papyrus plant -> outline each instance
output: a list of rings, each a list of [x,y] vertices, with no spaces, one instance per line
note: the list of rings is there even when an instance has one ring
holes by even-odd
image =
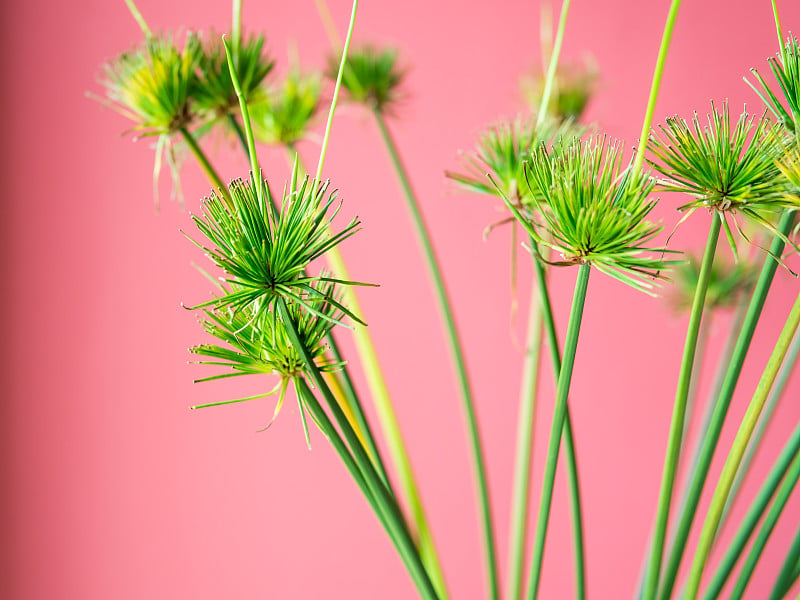
[[[623,143],[575,124],[593,88],[579,87],[579,108],[567,112],[557,98],[570,87],[559,79],[559,57],[571,2],[564,1],[537,100],[536,112],[484,129],[474,151],[463,153],[460,168],[446,173],[462,190],[502,198],[503,222],[513,222],[522,229],[535,277],[521,386],[506,595],[500,582],[494,506],[490,500],[485,459],[465,355],[441,265],[417,195],[390,129],[406,85],[398,51],[375,44],[350,51],[357,1],[344,42],[335,41],[326,72],[335,82],[315,175],[301,168],[295,145],[312,131],[322,95],[321,76],[294,68],[280,86],[269,80],[274,61],[265,52],[266,33],[241,36],[241,2],[234,2],[231,39],[187,35],[181,48],[172,34],[154,35],[133,5],[128,3],[145,36],[140,47],[109,62],[103,76],[108,100],[132,121],[135,132],[158,136],[157,157],[181,139],[207,174],[212,188],[187,235],[208,257],[215,291],[195,305],[203,331],[210,339],[191,348],[198,363],[217,369],[200,382],[250,374],[268,380],[261,395],[194,406],[204,408],[277,395],[266,428],[275,420],[289,393],[295,396],[306,443],[311,444],[317,428],[338,454],[396,548],[423,599],[449,598],[448,588],[388,390],[353,288],[364,286],[349,275],[338,248],[361,227],[357,217],[340,223],[339,212],[347,212],[330,182],[321,176],[338,95],[364,106],[373,119],[394,168],[431,277],[453,358],[475,476],[486,574],[485,598],[538,598],[556,470],[563,436],[569,483],[575,557],[575,597],[588,597],[578,456],[570,419],[569,397],[574,368],[590,273],[595,271],[618,281],[618,293],[661,293],[681,257],[651,217],[660,191],[681,192],[678,223],[699,209],[712,214],[705,252],[683,285],[689,317],[652,536],[636,599],[697,598],[705,581],[704,598],[741,597],[800,475],[800,425],[785,445],[727,547],[720,548],[720,533],[763,430],[799,348],[800,298],[790,311],[714,488],[684,585],[678,578],[706,482],[734,390],[776,269],[785,262],[785,247],[796,249],[793,227],[800,202],[800,157],[797,140],[800,75],[797,40],[785,41],[774,9],[781,49],[768,64],[778,86],[771,85],[756,71],[754,87],[766,103],[766,110],[732,120],[727,102],[712,107],[707,123],[673,117],[651,132],[659,86],[680,2],[671,2],[636,153],[626,157]],[[557,385],[535,533],[527,533],[536,372],[545,339]],[[740,290],[730,352],[721,357],[719,385],[705,399],[690,391],[697,376],[700,332],[709,315],[734,289]],[[224,183],[199,145],[208,130],[235,130],[251,169]],[[551,305],[548,272],[558,267],[577,270],[573,301],[562,350]],[[734,256],[747,253],[762,265],[757,278],[735,277],[714,294],[718,239],[723,231]],[[673,492],[681,454],[686,455],[686,420],[691,397],[707,413],[678,503]],[[279,187],[263,179],[255,141],[282,146],[292,158],[292,173]],[[784,598],[800,575],[800,531],[778,570],[769,598]],[[357,391],[350,378],[350,362],[360,360],[367,374],[369,393]],[[336,339],[352,328],[358,358],[344,356]],[[365,416],[365,399],[374,402],[381,425],[374,427]],[[730,597],[723,592],[741,558],[742,566]],[[714,547],[724,553],[713,574],[708,557]]]

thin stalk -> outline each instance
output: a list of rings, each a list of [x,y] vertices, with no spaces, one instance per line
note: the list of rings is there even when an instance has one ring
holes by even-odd
[[[758,426],[748,447],[747,452],[743,459],[732,488],[722,516],[721,528],[737,496],[744,477],[749,473],[749,466],[760,448],[760,443],[769,425],[776,406],[781,398],[786,385],[795,367],[800,351],[800,334],[796,334],[779,373],[769,400],[766,405],[759,420]]]
[[[771,594],[768,600],[781,600],[789,590],[793,582],[791,578],[800,558],[800,529],[798,529],[775,583]]]
[[[241,22],[242,12],[242,0],[232,0],[232,23],[231,34],[234,51],[237,55],[241,48],[242,32]]]
[[[567,410],[567,402],[585,301],[591,266],[583,263],[579,268],[566,336],[563,361],[559,375],[552,425],[550,434],[535,542],[531,565],[531,573],[526,596],[529,600],[537,599],[543,561],[547,526],[552,498],[558,456],[562,431],[564,427]]]
[[[395,143],[381,113],[374,109],[374,116],[402,188],[407,207],[412,216],[418,241],[422,247],[446,329],[447,337],[460,388],[463,408],[467,422],[483,529],[484,559],[488,580],[489,595],[493,599],[499,598],[499,589],[493,525],[485,462],[465,359],[449,296],[439,263],[425,222]]]
[[[575,559],[576,597],[580,600],[585,597],[585,551],[583,539],[583,528],[579,481],[576,455],[568,397],[566,403],[563,433],[564,439],[565,456],[570,494],[570,505],[573,528],[573,536]],[[547,285],[545,267],[538,259],[534,264],[547,337],[550,351],[555,383],[559,381],[561,369],[561,356],[553,312]],[[531,238],[530,243],[535,243]]]
[[[649,135],[662,76],[674,26],[681,0],[672,0],[666,22],[652,80],[650,93],[634,162],[632,169],[633,174],[638,174],[643,166],[646,144]]]
[[[781,50],[781,54],[782,62],[785,66],[786,62],[786,46],[782,32],[781,24],[777,6],[776,0],[771,0],[775,25],[776,25],[776,31],[778,38],[779,46]]]
[[[535,422],[536,393],[540,363],[543,332],[542,323],[542,312],[536,292],[532,290],[531,295],[522,382],[520,394],[511,510],[509,553],[508,600],[519,600],[521,593],[525,543],[527,534],[527,509],[529,501],[531,466],[533,451],[533,433]]]
[[[124,0],[131,14],[139,26],[143,33],[146,39],[150,39],[152,37],[152,33],[148,25],[133,1],[134,0]]]
[[[547,109],[554,85],[556,71],[564,35],[566,22],[571,0],[563,0],[559,19],[559,23],[550,59],[541,101],[537,118],[537,128],[543,123],[547,113]]]
[[[795,429],[776,460],[747,512],[720,563],[704,595],[704,600],[714,600],[718,597],[750,538],[779,486],[783,489],[788,485],[785,481],[781,484],[788,471],[800,459],[800,422]]]
[[[704,304],[717,244],[721,228],[721,216],[714,212],[692,305],[676,392],[659,497],[655,528],[643,596],[644,600],[653,600],[657,593],[673,490],[674,481],[681,448],[681,440],[687,399],[692,373],[692,369]]]
[[[419,560],[413,547],[409,548],[408,544],[399,539],[396,532],[396,523],[392,521],[390,516],[393,511],[374,493],[358,463],[321,406],[314,396],[304,379],[300,378],[295,382],[299,394],[326,437],[331,443],[372,508],[379,521],[386,531],[413,578],[423,598],[435,600],[436,596],[427,592],[423,581],[419,580],[422,575],[415,564]]]
[[[675,541],[666,564],[659,599],[668,600],[671,596],[688,537],[725,418],[748,350],[768,292],[772,282],[778,263],[773,257],[782,255],[785,244],[781,236],[787,236],[794,223],[794,214],[787,210],[781,218],[778,228],[780,235],[774,237],[751,298],[723,383],[716,401],[714,411],[708,430],[704,434],[698,463],[691,480],[686,505],[680,515],[675,535]]]
[[[800,581],[800,560],[798,560],[798,562],[793,571],[791,577],[791,585],[793,586],[799,579]]]
[[[719,522],[739,467],[770,391],[799,324],[800,324],[800,295],[796,301],[787,319],[745,414],[719,479],[700,537],[688,581],[686,598],[692,600],[697,597],[704,568],[716,535]]]
[[[192,135],[185,127],[181,127],[179,130],[185,141],[198,163],[205,173],[213,187],[220,191],[226,198],[229,198],[227,188]]]
[[[346,62],[357,12],[358,0],[353,1],[350,21],[343,48],[341,58],[327,121],[315,177],[316,181],[320,181],[325,157],[327,150],[333,118],[338,100],[344,68]]]
[[[290,340],[301,357],[308,373],[317,388],[323,396],[352,453],[354,459],[380,511],[386,519],[389,533],[402,548],[401,555],[423,598],[433,600],[437,600],[438,596],[422,563],[419,554],[400,511],[388,490],[381,480],[366,452],[315,363],[300,339],[299,335],[284,302],[280,301],[278,307],[281,319],[285,326]]]
[[[777,493],[773,504],[766,516],[758,535],[755,539],[732,592],[730,600],[740,600],[761,557],[764,548],[797,483],[800,472],[800,455],[796,455],[791,467],[783,483]]]

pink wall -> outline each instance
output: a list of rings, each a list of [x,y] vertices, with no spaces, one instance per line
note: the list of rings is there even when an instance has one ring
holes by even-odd
[[[296,409],[289,404],[269,433],[256,434],[273,409],[268,401],[191,413],[186,407],[263,389],[267,381],[191,384],[203,371],[187,364],[186,348],[203,339],[193,316],[179,306],[205,298],[210,287],[190,265],[202,257],[177,231],[191,228],[188,215],[209,186],[190,160],[182,176],[187,210],[165,200],[160,215],[153,210],[149,145],[118,136],[129,124],[83,95],[98,89],[99,64],[140,39],[122,1],[79,0],[69,3],[32,0],[3,6],[4,202],[2,228],[6,402],[2,403],[5,559],[1,561],[0,596],[22,600],[79,600],[163,598],[411,598],[414,588],[373,515],[319,433],[313,436],[313,453],[306,450]],[[453,193],[441,175],[484,124],[522,109],[516,86],[518,74],[538,61],[538,5],[514,0],[480,3],[412,0],[399,4],[363,2],[355,38],[396,43],[410,66],[407,102],[393,127],[419,191],[448,279],[467,346],[488,456],[503,564],[506,557],[509,493],[520,357],[509,334],[508,233],[499,232],[484,244],[480,233],[497,215],[495,201]],[[370,121],[354,109],[343,110],[335,124],[327,170],[345,200],[344,214],[361,216],[365,230],[343,248],[355,277],[383,286],[363,293],[365,312],[387,370],[455,599],[483,597],[477,519],[461,413],[432,297],[390,167]],[[586,509],[589,585],[593,599],[630,597],[655,505],[685,321],[672,317],[662,300],[649,299],[596,274],[592,279],[572,395]],[[760,104],[740,78],[777,50],[769,2],[686,1],[678,21],[656,117],[706,110],[709,99],[730,98],[733,111]],[[604,77],[589,117],[632,146],[638,133],[668,2],[575,3],[566,31],[565,57],[593,53]],[[285,67],[287,46],[293,44],[305,65],[320,66],[328,44],[311,0],[292,3],[245,2],[245,25],[267,31],[270,49]],[[780,270],[732,413],[741,414],[799,283]],[[544,598],[567,598],[571,589],[572,558],[565,489],[557,489],[543,584]],[[140,0],[141,11],[155,29],[227,27],[229,3]],[[795,498],[748,597],[762,599],[800,517],[800,505]],[[794,377],[770,434],[770,451],[781,445],[800,415],[800,380]],[[565,323],[574,273],[568,269],[553,275],[556,316]],[[700,249],[708,217],[699,213],[675,236],[675,246]],[[246,174],[245,160],[218,140],[215,154],[225,178]],[[539,482],[550,411],[540,410],[535,480]],[[264,151],[267,175],[280,182],[287,172],[282,155]],[[784,29],[800,29],[800,5],[783,1]],[[657,213],[670,229],[677,219],[676,199],[667,197]],[[725,338],[728,315],[715,321],[710,346],[717,351]],[[344,29],[350,5],[331,1],[336,24]],[[317,145],[308,142],[301,147],[309,163],[316,158]],[[545,375],[541,397],[552,398],[553,382]],[[761,476],[771,455],[766,452],[756,464]],[[530,273],[521,253],[523,282]]]

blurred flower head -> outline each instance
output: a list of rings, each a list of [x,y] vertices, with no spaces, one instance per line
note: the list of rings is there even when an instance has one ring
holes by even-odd
[[[380,49],[368,45],[360,48],[354,48],[349,51],[341,82],[349,100],[367,105],[371,109],[383,114],[392,114],[397,102],[403,97],[399,89],[406,73],[398,67],[397,50],[389,48]],[[329,57],[328,77],[335,80],[339,69],[340,55]]]
[[[269,89],[262,95],[254,100],[250,108],[250,113],[255,135],[265,143],[291,146],[306,137],[319,107],[321,91],[321,77],[315,73],[304,74],[294,67],[289,73],[281,85]]]

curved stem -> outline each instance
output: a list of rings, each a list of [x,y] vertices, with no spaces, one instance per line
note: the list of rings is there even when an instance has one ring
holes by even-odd
[[[791,578],[794,571],[800,561],[800,529],[798,529],[775,583],[771,594],[768,600],[781,600],[789,590],[793,582]]]
[[[200,166],[206,175],[213,187],[220,191],[226,198],[229,198],[227,188],[190,132],[185,127],[181,127],[179,130],[184,140]]]
[[[703,527],[695,556],[688,580],[686,598],[692,600],[697,597],[704,568],[717,532],[719,522],[739,467],[770,391],[799,324],[800,320],[800,296],[798,296],[776,344],[745,414],[721,474]]]
[[[553,418],[549,441],[535,542],[531,565],[531,575],[526,596],[530,600],[537,598],[543,560],[546,535],[562,431],[564,427],[567,410],[567,402],[588,284],[590,264],[583,264],[579,268],[566,336],[563,361],[559,375]]]
[[[721,216],[714,212],[702,262],[689,320],[674,404],[660,492],[654,533],[643,598],[647,600],[652,600],[656,597],[672,496],[673,485],[681,448],[681,442],[686,405],[692,374],[692,369],[704,304],[717,244],[721,228]]]
[[[550,59],[541,101],[537,117],[537,128],[543,123],[547,113],[547,110],[554,85],[555,78],[560,52],[563,40],[566,22],[571,0],[563,0],[559,19],[559,23]]]
[[[536,293],[532,291],[531,295],[522,382],[520,393],[514,474],[512,491],[511,520],[509,530],[509,557],[508,600],[519,600],[521,594],[524,552],[527,530],[527,509],[529,501],[530,474],[533,451],[533,432],[535,425],[536,392],[541,353],[542,335],[542,313]]]
[[[664,67],[674,25],[681,2],[680,0],[672,0],[662,38],[652,80],[650,93],[634,162],[632,169],[634,175],[640,172],[643,164],[645,151],[650,130]]]
[[[721,561],[704,595],[704,600],[714,600],[718,597],[750,538],[779,486],[784,489],[792,479],[790,476],[782,485],[781,481],[786,475],[788,470],[796,464],[800,464],[800,422],[792,434],[775,462],[742,521],[735,535]],[[775,511],[774,504],[770,511]]]
[[[414,224],[418,241],[422,247],[445,327],[461,393],[462,405],[467,421],[483,528],[485,559],[490,597],[494,599],[499,598],[499,589],[494,534],[489,493],[483,452],[465,359],[448,292],[442,275],[442,271],[420,208],[395,143],[381,113],[375,110],[374,115],[384,142],[401,185],[406,203]]]
[[[313,360],[301,341],[295,325],[282,300],[278,306],[281,320],[284,324],[290,340],[305,364],[306,370],[324,398],[340,429],[352,453],[353,458],[388,525],[387,530],[396,542],[402,549],[401,554],[424,599],[436,600],[438,596],[421,561],[416,547],[398,507],[380,478],[367,454]]]
[[[691,480],[685,508],[681,513],[675,535],[675,541],[666,564],[659,597],[662,600],[668,600],[671,596],[688,537],[725,418],[748,350],[768,292],[779,263],[772,257],[781,255],[785,245],[781,235],[785,237],[791,229],[794,222],[794,215],[792,211],[785,211],[777,228],[780,234],[774,237],[757,282],[754,289],[741,330],[717,400],[709,427],[704,435],[698,463]]]

